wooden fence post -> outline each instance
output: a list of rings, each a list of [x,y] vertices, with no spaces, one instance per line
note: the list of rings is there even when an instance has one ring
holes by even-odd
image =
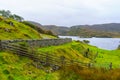
[[[73,65],[74,61],[72,60],[70,60],[71,65]]]
[[[46,54],[46,66],[49,66],[50,64],[50,56],[47,52]]]
[[[3,50],[2,45],[2,41],[0,39],[0,51],[2,51]]]
[[[88,63],[88,67],[91,68],[91,63]]]
[[[112,68],[112,61],[109,65],[110,71]]]
[[[63,56],[60,57],[62,67],[64,67],[65,63],[65,57]]]

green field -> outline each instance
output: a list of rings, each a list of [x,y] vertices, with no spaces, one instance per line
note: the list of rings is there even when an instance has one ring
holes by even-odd
[[[47,73],[45,72],[46,68],[43,69],[45,70],[37,69],[35,66],[31,65],[35,63],[34,62],[28,58],[26,57],[19,56],[11,53],[5,52],[0,52],[0,78],[3,80],[22,80],[20,79],[28,80],[75,80],[79,78],[84,75],[79,75],[79,74],[73,71],[69,67],[65,69],[66,73],[60,72],[64,70],[59,70],[51,73]],[[76,60],[80,62],[88,63],[93,61],[96,66],[97,67],[101,67],[102,64],[102,67],[106,67],[107,63],[108,63],[112,62],[115,69],[119,67],[120,60],[119,55],[120,57],[120,52],[119,50],[115,50],[111,51],[99,49],[96,47],[86,44],[82,42],[78,42],[74,41],[73,42],[65,44],[58,46],[52,46],[41,48],[38,49],[38,52],[43,54],[47,53],[52,54],[54,54],[59,57],[64,55],[66,58]],[[90,49],[89,52],[89,56],[87,59],[83,54],[88,48]],[[95,60],[94,57],[94,56],[98,51],[98,55]],[[81,69],[83,68],[79,68],[80,69],[76,71],[82,70]],[[64,75],[60,74],[62,73],[66,75]],[[73,69],[74,71],[74,67],[73,65]],[[83,78],[79,79],[82,80],[82,79]],[[85,75],[84,71],[83,72]],[[77,69],[76,67],[75,69]],[[91,72],[90,74],[92,74]],[[64,79],[63,78],[64,76]]]
[[[100,67],[109,67],[109,65],[112,61],[113,65],[114,68],[119,68],[120,66],[120,50],[112,50],[112,51],[100,49],[96,47],[80,42],[71,42],[73,43],[64,44],[66,45],[57,46],[53,46],[42,48],[39,49],[40,52],[45,53],[49,53],[54,54],[59,56],[62,55],[66,56],[67,58],[77,60],[81,62],[81,61],[83,62],[87,62],[85,63],[90,62],[91,62],[95,65],[93,66]],[[86,52],[86,51],[89,47],[89,51],[88,54],[89,52],[89,57],[87,58],[82,55]],[[98,54],[97,57],[96,54],[97,54]],[[95,59],[95,55],[96,57]]]

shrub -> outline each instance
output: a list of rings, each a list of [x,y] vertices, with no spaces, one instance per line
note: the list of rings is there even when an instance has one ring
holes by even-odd
[[[91,42],[87,40],[83,40],[83,42],[88,44],[89,43]]]
[[[7,70],[4,70],[3,73],[5,74],[9,74],[11,73]]]
[[[120,50],[120,44],[118,47],[118,50]]]
[[[8,80],[13,80],[15,79],[11,76],[8,76]]]

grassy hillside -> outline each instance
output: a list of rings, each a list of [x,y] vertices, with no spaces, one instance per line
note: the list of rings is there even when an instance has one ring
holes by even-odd
[[[44,54],[48,53],[50,54],[54,54],[59,57],[60,56],[65,56],[66,58],[75,60],[75,61],[87,63],[92,62],[94,63],[96,68],[93,68],[89,69],[85,67],[79,66],[75,64],[72,65],[68,67],[65,67],[61,69],[54,72],[46,73],[46,70],[48,70],[48,68],[38,69],[35,66],[33,61],[26,57],[16,55],[9,52],[0,52],[0,76],[1,80],[22,80],[20,79],[29,80],[104,80],[119,80],[120,73],[119,72],[120,70],[118,69],[114,69],[109,71],[108,69],[103,69],[99,69],[99,67],[105,67],[107,68],[108,65],[111,61],[113,64],[113,68],[117,68],[119,67],[120,59],[120,50],[115,50],[111,51],[99,49],[97,47],[91,46],[82,42],[77,42],[73,41],[73,42],[65,44],[58,46],[51,46],[37,49],[39,53],[37,54],[41,53]],[[89,55],[87,58],[84,54],[87,51],[88,51]],[[98,53],[97,57],[96,54],[96,53]],[[89,47],[89,52],[88,50]],[[95,57],[96,55],[96,59]]]
[[[97,67],[103,67],[108,68],[110,63],[112,62],[113,63],[113,67],[116,68],[120,67],[119,66],[120,60],[120,50],[112,50],[112,51],[100,49],[96,47],[86,44],[82,42],[73,42],[71,43],[59,46],[54,46],[42,48],[39,49],[40,52],[45,53],[51,53],[59,56],[62,55],[66,56],[66,58],[72,59],[76,60],[80,62],[90,62],[94,63],[94,66]],[[85,56],[85,53],[88,51],[88,57]],[[86,49],[89,49],[89,52],[88,50]]]
[[[28,26],[29,26],[40,33],[44,34],[51,35],[55,37],[58,37],[54,34],[53,34],[51,30],[46,30],[41,27],[42,25],[38,23],[38,24],[34,22],[28,21],[24,21],[21,23],[23,23]]]
[[[64,56],[68,59],[72,60],[72,59],[79,62],[83,62],[87,63],[91,60],[90,59],[83,56],[83,54],[87,49],[88,48],[83,45],[85,44],[80,45],[80,43],[75,42],[71,42],[73,43],[70,43],[58,46],[54,46],[46,47],[38,49],[39,52],[45,54],[45,53],[54,54],[59,57],[62,56]]]
[[[60,35],[67,34],[67,33],[69,30],[69,28],[65,26],[61,26],[51,25],[41,25],[40,23],[32,21],[24,21],[26,22],[34,25],[37,26],[37,27],[42,29],[45,30],[50,31],[48,30],[53,31],[51,32],[55,35]]]
[[[16,39],[35,39],[50,38],[57,38],[55,36],[49,35],[44,33],[44,35],[41,31],[41,33],[36,30],[32,28],[30,27],[32,26],[27,25],[23,24],[25,23],[19,22],[10,18],[5,18],[1,16],[0,17],[0,40]],[[43,36],[45,35],[48,37]]]
[[[45,73],[45,71],[38,69],[34,66],[32,65],[33,61],[25,57],[21,57],[11,53],[4,52],[0,52],[0,76],[1,80],[46,80],[47,78],[51,79],[50,78],[55,76],[53,76],[55,73],[48,75],[50,74]]]
[[[1,40],[10,39],[40,39],[41,37],[39,33],[28,26],[25,25],[19,22],[12,19],[7,19],[3,17],[0,17],[0,35],[1,33],[0,38]]]

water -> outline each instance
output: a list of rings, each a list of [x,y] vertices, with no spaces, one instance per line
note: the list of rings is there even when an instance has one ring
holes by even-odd
[[[72,38],[72,40],[78,40],[83,41],[84,40],[88,40],[91,42],[89,44],[96,46],[102,49],[112,50],[117,49],[120,44],[120,38],[81,38],[77,36],[58,36],[61,38]]]

